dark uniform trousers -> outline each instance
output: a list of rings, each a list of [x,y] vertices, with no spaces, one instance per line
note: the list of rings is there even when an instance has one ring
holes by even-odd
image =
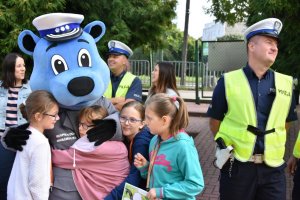
[[[256,164],[252,162],[241,162],[235,159],[231,165],[229,161],[225,164],[221,170],[220,179],[220,199],[223,200],[286,200],[286,185],[285,174],[284,170],[287,164],[283,164],[282,166],[273,168],[266,165],[264,163],[260,164]]]
[[[294,185],[292,193],[292,200],[300,200],[300,160],[298,160],[297,165],[297,169],[296,171],[293,179]]]
[[[15,158],[16,152],[9,150],[5,149],[0,141],[0,170],[1,174],[0,179],[0,200],[6,200],[7,198],[7,187],[9,178]],[[0,135],[0,139],[1,141],[1,137]]]

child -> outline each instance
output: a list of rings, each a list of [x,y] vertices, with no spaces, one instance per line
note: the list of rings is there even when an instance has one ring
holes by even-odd
[[[103,199],[109,192],[123,181],[128,174],[129,171],[128,152],[125,145],[120,141],[107,141],[96,147],[94,143],[88,141],[86,134],[88,130],[89,130],[94,126],[93,121],[105,118],[107,115],[107,110],[101,106],[95,105],[81,109],[79,116],[79,131],[81,138],[74,143],[70,149],[66,150],[52,150],[52,159],[53,165],[58,167],[72,170],[73,177],[78,191],[82,199],[86,200],[93,199]]]
[[[125,136],[125,142],[127,146],[129,152],[128,154],[130,166],[130,171],[128,175],[121,184],[111,191],[111,193],[104,199],[107,200],[121,199],[123,193],[125,182],[129,183],[138,187],[145,189],[146,183],[144,179],[142,179],[139,170],[135,167],[133,163],[134,155],[139,152],[148,160],[148,155],[149,145],[150,141],[153,136],[150,132],[148,128],[144,126],[145,111],[144,107],[140,102],[136,101],[132,101],[125,104],[122,108],[120,114],[120,120],[123,133],[123,136]]]
[[[183,100],[179,97],[170,97],[167,95],[162,93],[160,94],[156,94],[146,101],[146,110],[145,115],[146,123],[152,133],[156,135],[151,139],[149,150],[150,163],[140,154],[135,155],[134,165],[140,170],[142,176],[147,178],[147,187],[150,189],[147,195],[148,199],[195,199],[195,196],[203,190],[204,182],[197,151],[194,145],[194,141],[183,129],[187,127],[188,123],[188,115],[186,106]]]
[[[58,104],[54,97],[47,91],[38,90],[31,93],[26,101],[26,105],[25,107],[28,120],[30,124],[28,128],[31,133],[30,137],[27,141],[27,145],[23,146],[23,151],[17,151],[17,152],[8,184],[7,195],[7,200],[15,200],[20,199],[33,200],[37,199],[42,200],[48,200],[50,187],[51,161],[51,155],[50,146],[48,140],[43,133],[45,129],[53,129],[56,122],[59,118],[58,113]]]

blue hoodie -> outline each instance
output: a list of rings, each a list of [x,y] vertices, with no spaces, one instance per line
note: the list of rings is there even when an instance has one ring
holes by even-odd
[[[155,160],[153,169],[150,175],[150,179],[149,188],[155,188],[156,192],[156,197],[162,199],[186,199],[184,200],[192,199],[203,190],[204,186],[204,181],[199,161],[199,157],[192,138],[187,133],[183,132],[179,132],[176,136],[160,142],[160,146],[157,154]],[[160,138],[159,136],[154,136],[151,141],[149,149],[150,155],[150,160],[157,143]],[[147,178],[149,165],[148,165],[141,168],[140,169],[142,177]]]
[[[112,190],[110,194],[103,199],[108,200],[121,200],[124,188],[126,182],[141,188],[145,189],[146,183],[144,179],[142,179],[139,171],[134,165],[132,160],[130,164],[131,165],[129,174],[121,184]],[[149,156],[149,145],[150,141],[153,136],[150,132],[150,130],[146,127],[145,127],[134,137],[132,147],[132,154],[131,156],[133,159],[135,154],[140,153],[148,160]]]

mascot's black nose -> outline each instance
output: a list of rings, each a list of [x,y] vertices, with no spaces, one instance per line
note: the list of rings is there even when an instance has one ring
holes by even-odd
[[[91,78],[87,77],[79,77],[72,79],[68,84],[68,88],[69,92],[75,96],[84,96],[90,93],[94,88],[95,87],[94,82]]]

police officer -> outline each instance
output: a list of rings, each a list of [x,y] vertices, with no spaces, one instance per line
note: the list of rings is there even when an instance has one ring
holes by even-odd
[[[244,34],[247,45],[248,61],[245,67],[231,72],[225,73],[223,77],[219,79],[218,83],[214,91],[212,101],[207,113],[210,118],[210,127],[215,136],[215,139],[222,138],[227,146],[231,145],[233,149],[232,157],[228,160],[221,170],[220,177],[220,200],[252,200],[256,199],[267,200],[282,200],[286,198],[286,186],[284,169],[286,165],[283,159],[285,148],[286,134],[289,122],[296,120],[297,116],[295,112],[295,100],[292,92],[293,84],[292,77],[275,72],[270,68],[275,61],[278,53],[278,37],[283,25],[280,20],[275,18],[269,18],[258,22],[248,28]]]
[[[142,102],[142,87],[141,80],[137,77],[128,71],[129,63],[128,59],[133,53],[131,49],[125,44],[119,41],[111,40],[108,44],[109,51],[108,52],[108,58],[107,62],[110,69],[111,75],[111,81],[104,95],[105,97],[110,99],[113,105],[120,111],[124,104],[130,101],[138,101]]]
[[[294,147],[293,154],[289,160],[288,163],[288,172],[295,177],[293,179],[294,185],[292,193],[292,200],[299,200],[300,198],[300,159],[300,130]]]

